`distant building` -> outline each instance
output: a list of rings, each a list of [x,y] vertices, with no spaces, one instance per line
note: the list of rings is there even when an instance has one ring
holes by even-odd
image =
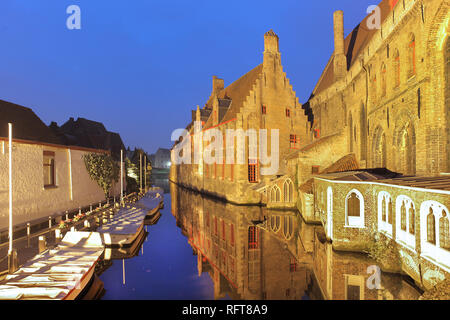
[[[169,149],[159,148],[155,154],[150,155],[150,158],[153,168],[162,168],[166,169],[170,168],[171,164],[171,153]]]
[[[109,150],[111,154],[117,161],[120,159],[120,150],[125,150],[125,147],[119,134],[107,131],[102,123],[82,118],[79,118],[75,121],[72,117],[59,128],[55,122],[50,123],[50,127],[57,136],[61,139],[64,144],[73,145],[97,149]]]
[[[31,109],[1,100],[0,101],[0,232],[6,230],[8,223],[8,210],[9,206],[8,195],[8,158],[8,123],[13,123],[13,164],[12,168],[13,196],[13,222],[16,229],[28,222],[33,224],[43,220],[48,220],[49,216],[59,217],[67,210],[71,211],[91,204],[95,205],[104,200],[103,190],[88,175],[82,156],[88,153],[104,153],[110,151],[102,148],[115,140],[113,133],[108,137],[113,138],[104,143],[99,139],[94,147],[86,147],[74,137],[69,140],[65,140],[63,135],[57,135],[39,119]],[[111,194],[118,196],[120,192],[120,183],[116,183]]]

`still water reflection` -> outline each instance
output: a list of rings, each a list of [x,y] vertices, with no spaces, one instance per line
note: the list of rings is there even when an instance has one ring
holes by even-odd
[[[101,275],[106,291],[104,299],[273,299],[289,300],[310,299],[417,299],[421,293],[403,276],[382,273],[379,289],[370,289],[366,283],[373,272],[368,272],[368,267],[377,264],[366,256],[361,254],[335,252],[325,239],[322,227],[303,224],[294,211],[277,211],[259,207],[237,206],[212,199],[191,191],[170,184],[170,194],[165,194],[165,207],[162,211],[162,217],[156,225],[148,227],[148,235],[134,258],[117,260]]]

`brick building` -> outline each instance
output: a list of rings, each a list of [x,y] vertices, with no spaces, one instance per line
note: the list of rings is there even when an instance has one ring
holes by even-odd
[[[223,80],[213,76],[213,92],[204,106],[192,112],[192,122],[188,125],[187,129],[192,136],[189,143],[193,143],[197,140],[202,141],[212,128],[218,129],[224,137],[227,129],[242,130],[254,129],[258,134],[262,128],[268,130],[267,153],[282,159],[305,143],[309,130],[308,119],[282,67],[279,49],[279,37],[271,30],[264,35],[264,47],[263,63],[258,66],[225,88]],[[180,184],[226,199],[231,202],[243,204],[264,202],[263,193],[260,193],[271,180],[286,173],[287,168],[282,166],[275,174],[267,175],[262,175],[261,170],[269,166],[260,162],[259,154],[254,159],[249,151],[249,143],[242,145],[231,143],[225,138],[220,154],[214,163],[206,163],[202,158],[199,164],[189,164],[171,165],[171,180]],[[271,129],[279,129],[279,149],[272,152]],[[234,156],[234,164],[230,164],[224,155],[231,149]],[[195,121],[203,124],[202,132],[195,134],[194,125]],[[243,165],[237,162],[237,154],[245,153]],[[209,144],[205,142],[200,145],[202,155],[208,147]],[[257,145],[261,141],[257,135]],[[171,152],[176,152],[174,147]]]
[[[241,166],[238,178],[222,181],[203,177],[191,181],[192,166],[179,170],[181,166],[174,166],[173,180],[213,194],[240,203],[264,203],[270,208],[296,208],[306,221],[322,224],[328,239],[336,250],[366,251],[374,239],[373,234],[393,240],[401,257],[399,272],[405,272],[423,287],[428,288],[448,277],[450,270],[450,229],[449,225],[450,191],[450,41],[448,36],[450,28],[450,2],[445,0],[382,0],[374,12],[365,18],[348,36],[344,36],[344,15],[341,10],[333,14],[334,50],[308,101],[297,106],[298,114],[291,126],[286,125],[283,112],[277,112],[273,120],[258,128],[280,128],[280,169],[276,175],[258,180],[256,185],[249,184],[250,166]],[[261,85],[271,70],[277,75],[278,68],[272,66],[277,51],[270,46],[273,34],[267,33],[263,68],[264,78],[254,76],[260,73],[257,68],[243,78],[257,77],[256,86]],[[218,121],[211,123],[215,108],[207,112],[203,108],[196,113],[197,118],[216,126]],[[286,97],[282,82],[268,83],[274,97]],[[289,134],[300,136],[300,142],[293,151],[285,144]],[[251,106],[257,111],[259,101],[263,110],[267,102],[256,98]],[[246,92],[247,81],[238,80],[234,85]],[[246,115],[245,111],[253,96],[248,94],[242,115]],[[217,178],[216,167],[199,171],[212,173]],[[380,25],[376,28],[371,25],[379,13]],[[288,103],[280,100],[279,111]],[[244,116],[241,128],[246,128],[251,121],[246,124]]]

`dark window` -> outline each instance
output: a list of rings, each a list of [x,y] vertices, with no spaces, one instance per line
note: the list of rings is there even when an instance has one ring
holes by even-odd
[[[290,117],[290,109],[288,108],[286,108],[286,117]]]
[[[436,228],[435,221],[435,217],[433,213],[433,209],[431,208],[430,207],[430,211],[427,217],[427,240],[429,243],[436,244],[436,237],[435,226]]]
[[[409,233],[413,235],[415,234],[415,211],[413,206],[411,203],[411,206],[409,210]]]
[[[248,168],[248,181],[252,183],[254,183],[258,181],[258,173],[257,175],[258,169],[258,165],[257,160],[255,160],[249,159]]]
[[[50,151],[44,151],[43,156],[43,169],[44,187],[51,187],[55,186],[55,153]]]
[[[387,211],[388,223],[391,224],[392,224],[393,208],[392,200],[389,198],[388,202]]]
[[[251,249],[258,249],[259,247],[259,230],[254,226],[250,226],[248,232],[248,248]]]
[[[320,138],[320,129],[314,129],[313,133],[314,131],[314,138],[318,138],[316,139]]]
[[[406,207],[405,202],[403,202],[401,208],[401,230],[402,230],[406,232],[406,227],[407,229],[406,222]]]
[[[297,270],[297,264],[295,259],[293,258],[291,258],[290,263],[290,272],[296,272]]]
[[[320,166],[314,165],[312,167],[312,174],[319,174],[320,168]]]
[[[293,149],[298,149],[298,141],[299,143],[297,136],[298,135],[291,134],[290,137],[290,148]]]
[[[353,192],[348,199],[348,216],[351,217],[359,217],[360,215],[360,201],[356,194],[356,193]]]
[[[347,300],[360,300],[360,286],[351,285],[347,285]]]
[[[450,238],[449,221],[445,211],[443,211],[442,214],[443,215],[440,219],[439,221],[439,225],[440,247],[447,250],[450,250]]]
[[[261,110],[262,115],[263,114],[267,114],[267,107],[264,105],[262,105]]]

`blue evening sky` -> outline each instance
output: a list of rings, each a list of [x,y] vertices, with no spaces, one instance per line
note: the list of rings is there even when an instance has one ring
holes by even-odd
[[[279,35],[283,66],[301,102],[307,100],[333,50],[333,10],[344,10],[346,36],[364,18],[368,6],[379,2],[379,0],[325,0],[321,1],[287,0],[230,0],[226,1],[204,0],[0,0],[0,98],[31,108],[47,124],[55,120],[60,126],[71,117],[82,117],[102,122],[109,131],[119,132],[126,146],[139,146],[152,153],[159,147],[171,147],[170,135],[174,129],[185,127],[190,120],[191,112],[197,105],[203,106],[210,94],[213,74],[221,77],[229,84],[262,62],[263,34],[271,28]],[[66,26],[66,8],[74,3],[81,8],[81,30],[68,30]]]

